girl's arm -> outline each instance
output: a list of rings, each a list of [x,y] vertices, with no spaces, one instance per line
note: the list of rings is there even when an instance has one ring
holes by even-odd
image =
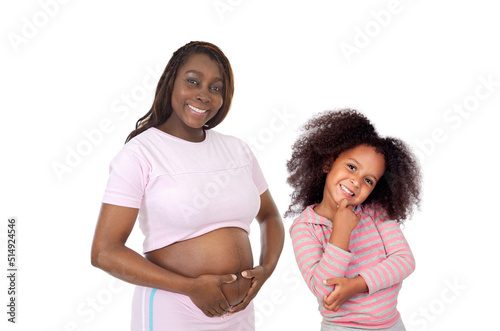
[[[332,292],[333,285],[328,283],[327,280],[344,276],[350,261],[353,257],[352,253],[348,251],[351,233],[360,221],[360,215],[354,214],[352,206],[348,206],[346,199],[343,199],[338,206],[333,218],[332,225],[332,232],[328,237],[325,226],[317,224],[303,223],[299,223],[290,229],[296,258],[300,270],[308,286],[318,299],[322,300]],[[326,244],[322,243],[327,240]]]
[[[184,294],[190,297],[193,302],[198,307],[209,317],[222,315],[228,312],[230,308],[229,304],[220,289],[221,284],[234,282],[236,275],[203,275],[196,278],[188,278],[159,267],[125,245],[133,227],[138,214],[138,209],[118,206],[109,204],[103,204],[100,213],[92,245],[91,260],[92,265],[101,269],[120,279],[133,284]]]
[[[324,281],[330,278],[343,277],[352,258],[353,254],[338,247],[329,242],[324,225],[301,222],[293,224],[290,230],[295,257],[299,268],[304,279],[309,288],[319,300],[323,300],[324,296],[330,294],[332,290],[332,286],[325,284]],[[321,241],[327,241],[324,247]]]
[[[401,282],[413,272],[415,268],[415,260],[408,244],[397,222],[390,220],[385,210],[377,205],[374,209],[374,218],[376,226],[380,234],[387,256],[383,261],[371,267],[360,272],[358,276],[354,278],[333,278],[326,281],[326,284],[335,286],[335,290],[331,294],[324,298],[324,307],[329,310],[337,311],[343,303],[356,294],[366,292],[372,294],[378,291],[395,285]]]
[[[375,293],[380,290],[397,284],[401,282],[411,274],[415,269],[415,259],[398,223],[394,221],[390,220],[386,212],[381,206],[375,208],[374,216],[375,222],[382,239],[386,253],[387,258],[378,264],[359,273],[363,278],[368,286],[369,294]]]
[[[242,271],[242,277],[252,279],[252,284],[247,294],[241,303],[231,309],[232,313],[243,310],[257,294],[260,289],[273,272],[276,266],[284,244],[284,229],[282,219],[269,190],[267,190],[260,196],[261,202],[261,206],[256,218],[260,226],[261,238],[261,251],[259,263],[260,265],[251,270]]]

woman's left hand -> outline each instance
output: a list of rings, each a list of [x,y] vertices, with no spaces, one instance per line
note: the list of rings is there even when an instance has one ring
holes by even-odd
[[[246,295],[242,301],[238,304],[230,309],[229,313],[235,313],[244,310],[257,294],[265,282],[269,277],[270,273],[266,272],[264,266],[258,266],[253,269],[244,271],[241,273],[242,277],[253,280],[252,281],[251,285]]]
[[[267,190],[259,196],[261,200],[260,209],[256,217],[260,227],[261,237],[261,255],[259,261],[260,265],[252,269],[241,272],[242,277],[253,281],[242,302],[231,308],[229,313],[235,313],[241,311],[247,307],[257,294],[265,282],[272,274],[276,266],[284,244],[284,228],[279,211],[276,206],[269,190]]]

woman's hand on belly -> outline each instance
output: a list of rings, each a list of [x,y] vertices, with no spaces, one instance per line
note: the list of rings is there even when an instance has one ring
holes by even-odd
[[[229,312],[231,307],[228,301],[222,291],[221,287],[234,283],[237,278],[235,275],[200,275],[194,279],[194,285],[191,290],[187,294],[192,301],[206,316],[210,317],[221,316]]]
[[[176,243],[154,251],[146,253],[147,259],[156,264],[172,272],[192,279],[193,288],[188,295],[195,304],[208,316],[207,310],[215,316],[217,310],[211,311],[214,307],[220,307],[223,311],[227,305],[232,306],[240,304],[247,294],[253,280],[242,277],[241,272],[253,268],[253,258],[248,234],[244,230],[237,228],[221,228],[197,237]],[[226,302],[221,303],[221,294]],[[231,275],[236,275],[236,280],[232,279]]]
[[[231,283],[226,284],[222,284],[221,288],[222,292],[231,306],[235,306],[241,303],[246,296],[252,284],[252,280],[242,277],[241,272],[237,272],[237,280]]]
[[[245,309],[248,305],[254,298],[257,294],[265,282],[270,276],[272,272],[268,272],[263,266],[258,266],[253,269],[244,271],[242,272],[242,276],[246,279],[251,282],[246,295],[241,302],[237,305],[232,307],[230,313],[235,313]]]

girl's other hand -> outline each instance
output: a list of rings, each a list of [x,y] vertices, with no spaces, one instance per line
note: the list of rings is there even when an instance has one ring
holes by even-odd
[[[324,296],[323,301],[323,306],[325,309],[337,312],[345,302],[355,295],[359,293],[367,292],[368,288],[365,281],[361,276],[356,276],[358,277],[352,278],[338,277],[325,280],[322,282],[326,285],[335,285],[334,289],[328,296]]]

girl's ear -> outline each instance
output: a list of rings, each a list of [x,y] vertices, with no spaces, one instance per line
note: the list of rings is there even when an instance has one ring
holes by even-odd
[[[331,159],[324,160],[323,163],[322,170],[324,173],[328,173],[330,170],[334,161],[332,157]]]

